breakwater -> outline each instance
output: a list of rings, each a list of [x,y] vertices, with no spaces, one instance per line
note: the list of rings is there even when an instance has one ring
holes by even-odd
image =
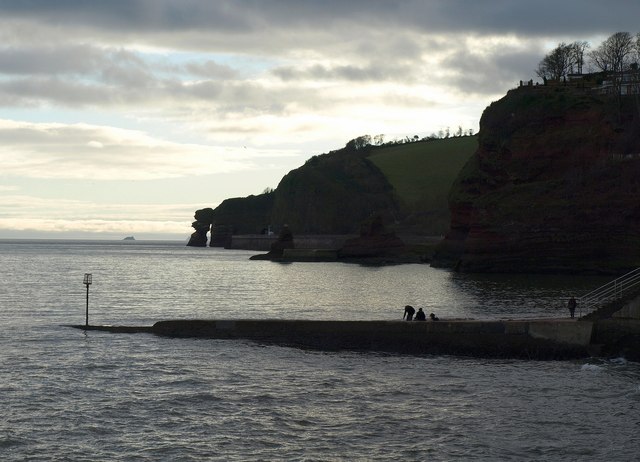
[[[428,322],[384,321],[328,321],[306,320],[174,320],[160,321],[149,327],[121,326],[72,326],[80,329],[107,331],[117,333],[148,333],[171,337],[189,337],[219,339],[246,339],[265,343],[333,351],[338,350],[371,351],[410,354],[447,354],[488,357],[539,359],[561,359],[587,357],[595,353],[591,342],[594,322],[559,319],[541,319],[537,320],[499,320],[493,321],[459,320]]]
[[[296,249],[337,249],[341,248],[346,240],[355,236],[351,235],[301,235],[299,236],[294,236],[294,245]],[[269,251],[272,244],[277,241],[277,235],[263,235],[254,234],[250,235],[235,235],[231,236],[225,247],[231,249],[251,250],[262,251]]]

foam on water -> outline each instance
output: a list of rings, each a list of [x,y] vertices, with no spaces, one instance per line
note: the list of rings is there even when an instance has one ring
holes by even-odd
[[[580,367],[582,371],[591,372],[601,372],[605,369],[602,366],[594,364],[584,364]]]

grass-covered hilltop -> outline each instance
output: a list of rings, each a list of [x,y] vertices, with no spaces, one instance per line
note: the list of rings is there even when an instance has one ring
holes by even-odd
[[[259,195],[225,200],[216,209],[199,211],[196,220],[212,223],[216,226],[232,227],[234,234],[259,234],[269,226],[277,233],[285,223],[295,235],[314,234],[358,234],[363,223],[373,215],[381,215],[387,228],[401,234],[442,235],[448,227],[450,219],[447,196],[458,173],[477,148],[477,136],[462,136],[373,146],[367,136],[350,141],[343,149],[312,157],[302,166],[284,176],[276,189]]]

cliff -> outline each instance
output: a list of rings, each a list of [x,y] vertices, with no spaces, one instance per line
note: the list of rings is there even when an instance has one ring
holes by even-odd
[[[297,234],[350,234],[359,232],[361,223],[375,213],[381,215],[386,223],[392,223],[401,212],[392,187],[378,168],[368,158],[369,148],[346,148],[331,153],[313,157],[301,167],[290,172],[283,177],[275,191],[274,204],[271,215],[272,222],[278,224],[287,224]]]
[[[216,209],[211,212],[211,224],[225,224],[233,227],[232,232],[240,234],[254,234],[261,233],[271,222],[271,211],[273,207],[275,192],[268,192],[256,196],[252,195],[242,198],[232,198],[224,200]]]
[[[449,221],[447,194],[459,171],[475,150],[477,145],[476,136],[454,138],[377,146],[348,143],[345,148],[310,158],[305,164],[284,176],[274,191],[259,195],[224,200],[210,215],[206,223],[214,225],[212,232],[224,225],[236,234],[248,234],[261,233],[269,224],[276,233],[286,223],[295,235],[314,234],[359,234],[361,225],[374,214],[381,217],[391,231],[421,235],[441,235],[446,231]]]
[[[600,96],[568,87],[523,87],[512,91],[486,109],[481,118],[478,149],[460,173],[450,193],[451,224],[448,233],[436,252],[434,264],[471,272],[572,272],[617,273],[640,266],[640,127],[636,97]]]

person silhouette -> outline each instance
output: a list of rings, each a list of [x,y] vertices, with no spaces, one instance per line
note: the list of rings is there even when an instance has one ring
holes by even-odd
[[[403,316],[403,320],[404,320],[406,315],[406,321],[411,321],[415,313],[415,309],[410,305],[406,305],[405,308]]]
[[[429,316],[432,321],[439,321],[439,319],[434,313],[430,313],[430,315]]]
[[[422,308],[419,308],[418,311],[415,316],[415,321],[424,321],[426,320],[426,316]]]
[[[568,307],[571,319],[572,318],[574,318],[576,306],[577,306],[577,303],[574,297],[572,296],[569,301],[568,303]]]

